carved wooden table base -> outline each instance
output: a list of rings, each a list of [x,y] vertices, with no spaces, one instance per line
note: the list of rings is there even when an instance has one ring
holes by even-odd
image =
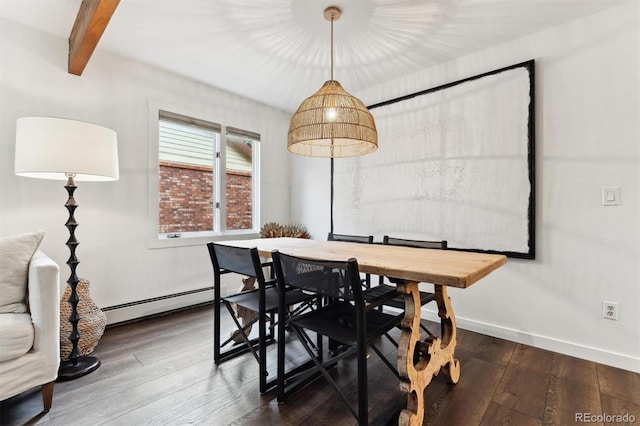
[[[407,409],[402,410],[399,419],[399,425],[423,425],[425,407],[424,392],[434,376],[439,374],[441,368],[445,366],[444,373],[448,376],[450,383],[457,383],[460,375],[460,365],[458,360],[454,358],[454,354],[456,343],[456,327],[455,318],[445,286],[435,285],[435,291],[438,313],[443,325],[443,332],[442,337],[429,336],[421,343],[420,338],[420,300],[418,283],[409,281],[402,285],[398,285],[398,291],[405,294],[405,316],[401,324],[403,330],[400,338],[398,352],[398,370],[402,379],[400,386],[402,390],[408,393]],[[414,354],[417,346],[420,356],[418,362],[414,364]]]

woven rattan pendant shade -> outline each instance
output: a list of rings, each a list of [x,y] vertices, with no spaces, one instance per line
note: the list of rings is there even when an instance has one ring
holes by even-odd
[[[325,10],[325,18],[331,21],[331,79],[325,83],[316,93],[304,100],[292,117],[288,134],[288,150],[293,153],[315,157],[347,157],[363,155],[375,151],[378,146],[376,126],[373,117],[366,107],[360,100],[346,92],[338,82],[333,79],[333,22],[340,17],[340,10],[336,7],[330,7]]]
[[[307,156],[322,157],[346,157],[362,155],[375,151],[378,147],[376,126],[373,117],[362,102],[345,91],[337,80],[329,80],[314,94],[302,102],[299,108],[292,117],[288,137],[288,148],[291,152]]]

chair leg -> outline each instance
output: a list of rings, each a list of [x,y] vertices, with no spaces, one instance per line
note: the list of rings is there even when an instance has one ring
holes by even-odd
[[[286,322],[284,318],[280,318],[283,312],[282,308],[279,312],[279,318],[277,328],[277,379],[277,401],[280,405],[285,402],[285,361],[285,334]]]
[[[268,315],[267,313],[263,316],[259,316],[258,326],[259,330],[259,341],[258,354],[259,372],[259,391],[262,395],[267,392],[267,379],[268,373],[266,363],[266,322]],[[273,330],[273,318],[271,318],[270,323],[270,330]],[[274,332],[271,332],[272,337]]]
[[[54,381],[47,383],[42,386],[43,408],[44,413],[49,412],[52,405],[53,392],[54,386]]]
[[[221,356],[221,351],[220,347],[221,337],[220,322],[221,316],[220,312],[221,308],[220,289],[220,282],[217,274],[214,285],[214,318],[213,347],[213,356],[215,365],[219,364]]]
[[[358,397],[358,425],[368,425],[368,390],[367,367],[367,347],[359,345],[357,349],[357,364],[358,376],[357,380],[358,384],[358,389],[357,393]]]

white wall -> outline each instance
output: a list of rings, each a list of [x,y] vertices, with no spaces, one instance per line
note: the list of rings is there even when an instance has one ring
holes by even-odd
[[[356,94],[368,105],[531,59],[536,59],[536,172],[537,258],[533,261],[509,259],[508,264],[468,289],[449,291],[460,327],[640,372],[640,179],[638,171],[640,164],[640,57],[639,5],[635,2],[437,67]],[[291,175],[315,175],[314,179],[292,187],[292,219],[308,225],[314,237],[323,237],[328,230],[328,203],[329,169],[323,160],[316,162],[294,158]],[[621,206],[603,208],[600,203],[602,186],[621,186]],[[615,321],[601,318],[602,300],[618,302],[620,319]],[[436,319],[435,313],[431,310],[424,315]],[[335,231],[349,233],[348,228]],[[381,140],[380,144],[394,142]]]
[[[5,236],[37,229],[45,229],[46,235],[41,248],[61,265],[61,282],[64,286],[70,272],[65,264],[68,258],[65,202],[67,197],[63,182],[16,177],[13,170],[16,119],[23,116],[55,116],[88,121],[114,129],[118,135],[120,181],[107,183],[79,182],[75,197],[79,205],[75,216],[79,224],[76,234],[80,244],[76,253],[79,259],[78,276],[90,279],[92,296],[101,308],[212,286],[213,275],[206,248],[203,244],[195,246],[155,249],[148,248],[148,120],[150,99],[196,111],[213,121],[261,133],[262,145],[262,201],[261,221],[289,222],[289,165],[286,143],[289,115],[274,109],[196,82],[97,50],[81,77],[67,74],[68,41],[2,18],[0,27],[0,235]],[[108,311],[108,322],[116,322],[185,304],[212,299],[212,294],[202,294],[118,312]]]

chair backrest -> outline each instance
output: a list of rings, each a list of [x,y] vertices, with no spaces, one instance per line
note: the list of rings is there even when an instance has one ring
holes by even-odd
[[[351,235],[341,234],[329,233],[327,240],[330,241],[354,242],[359,243],[366,243],[370,244],[373,243],[373,236],[367,236]]]
[[[402,246],[419,248],[436,249],[447,249],[447,240],[436,241],[418,240],[404,239],[392,237],[385,235],[383,238],[383,245],[389,245]]]
[[[358,305],[363,305],[362,293],[357,260],[353,258],[346,261],[313,260],[280,253],[276,250],[272,254],[277,282],[280,287],[287,286],[318,294],[323,296],[336,297],[353,301]]]
[[[244,248],[225,245],[209,242],[207,245],[216,277],[222,273],[229,272],[237,273],[243,275],[257,278],[260,283],[265,281],[260,259],[257,248]]]
[[[341,234],[329,233],[327,239],[328,241],[351,242],[368,244],[372,244],[374,239],[373,235],[366,236],[354,235]],[[371,275],[367,273],[368,274],[364,274],[364,279],[360,281],[366,288],[370,287]]]

